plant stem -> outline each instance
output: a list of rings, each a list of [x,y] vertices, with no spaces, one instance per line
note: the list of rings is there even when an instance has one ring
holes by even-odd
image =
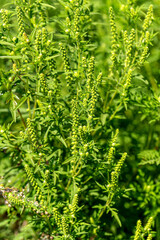
[[[25,130],[27,127],[23,117],[22,116],[22,115],[19,109],[17,110],[23,124]]]

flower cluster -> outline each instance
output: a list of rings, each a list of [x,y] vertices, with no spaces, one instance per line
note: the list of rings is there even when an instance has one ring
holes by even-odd
[[[149,46],[144,46],[142,53],[139,60],[139,66],[142,66],[144,63],[148,55],[149,48],[147,47]]]
[[[117,31],[115,21],[114,12],[113,14],[113,9],[111,6],[109,9],[110,24],[111,28],[112,40],[112,48],[113,48],[117,47],[115,46],[117,43]]]
[[[143,27],[143,31],[146,31],[152,22],[153,18],[153,7],[154,6],[150,5],[146,16],[144,22]]]
[[[42,29],[42,43],[43,47],[45,47],[47,42],[48,32],[46,28],[44,26]]]
[[[137,223],[136,230],[134,238],[134,240],[139,240],[140,238],[142,227],[142,225],[141,220],[138,220]]]
[[[112,41],[111,59],[112,63],[110,67],[110,72],[112,76],[112,71],[114,66],[116,62],[117,55],[118,45],[118,36],[116,27],[114,13],[113,14],[113,9],[111,6],[109,9],[110,25],[111,29]]]
[[[77,106],[77,102],[74,98],[74,100],[72,100],[72,116],[73,120],[72,127],[72,152],[73,156],[76,156],[78,152],[77,148],[78,146],[78,115]]]
[[[47,84],[46,77],[42,72],[39,76],[40,81],[40,85],[41,91],[45,93],[48,92],[48,88]]]
[[[31,141],[33,145],[33,148],[36,149],[38,145],[36,136],[35,131],[32,125],[31,120],[30,118],[27,118],[27,124],[29,136]]]
[[[54,208],[53,210],[53,214],[57,225],[59,230],[59,231],[63,231],[62,225],[61,222],[61,216],[58,210],[56,209],[58,208]]]
[[[62,216],[61,223],[63,233],[64,237],[67,237],[68,229],[68,223],[67,225],[66,220],[64,216]]]
[[[76,193],[73,198],[72,203],[69,207],[70,209],[72,218],[75,218],[75,214],[78,206],[78,194]]]
[[[114,135],[111,140],[110,147],[108,153],[108,162],[110,166],[112,163],[112,159],[116,144],[117,138],[119,133],[119,129],[117,129]]]
[[[126,73],[124,78],[125,80],[125,84],[124,82],[122,94],[123,97],[126,96],[127,92],[127,90],[130,86],[132,77],[132,74],[133,70],[131,69],[129,69],[127,73]]]
[[[40,53],[41,48],[42,46],[41,45],[42,35],[42,31],[40,30],[38,30],[36,36],[35,43],[35,47],[38,53]]]
[[[39,17],[39,21],[41,26],[46,26],[46,15],[45,11],[42,6],[42,1],[40,0],[36,0],[37,7],[38,9]]]
[[[133,48],[133,44],[135,40],[135,29],[132,29],[130,35],[129,34],[129,39],[127,45],[127,49],[125,63],[125,69],[127,69],[130,64],[131,60],[131,55],[132,57],[131,53]]]
[[[71,86],[72,82],[73,82],[73,80],[71,76],[71,71],[69,63],[69,60],[67,56],[65,48],[64,48],[62,43],[59,44],[63,59],[64,63],[64,69],[66,76],[67,86]]]
[[[55,72],[56,66],[56,62],[52,57],[49,61],[50,71],[51,69],[51,74],[53,74],[54,70]]]
[[[146,233],[150,231],[151,230],[151,226],[153,221],[153,217],[150,217],[147,223],[144,228],[144,232]]]
[[[111,187],[113,191],[117,186],[119,175],[122,167],[127,155],[127,153],[123,153],[122,157],[121,158],[118,162],[114,169],[115,170],[111,172]]]
[[[125,49],[127,49],[128,41],[128,33],[126,29],[123,33],[123,38]]]
[[[5,200],[5,204],[9,206],[7,207],[12,207],[12,205],[16,206],[27,207],[25,208],[30,209],[38,214],[43,212],[43,210],[37,201],[32,201],[26,197],[25,192],[24,194],[24,189],[20,192],[18,189],[6,187],[0,187],[0,192],[2,192],[2,196],[7,200]],[[38,210],[40,210],[41,208],[41,211]]]
[[[137,223],[136,231],[135,233],[134,240],[144,239],[145,235],[148,234],[147,240],[152,240],[152,233],[150,233],[151,229],[151,226],[153,221],[153,217],[150,217],[144,228],[142,228],[142,225],[141,220],[138,220]]]
[[[152,234],[149,234],[147,238],[147,240],[152,240]]]
[[[29,180],[34,189],[35,190],[38,197],[38,200],[41,200],[43,197],[43,195],[40,188],[37,183],[37,181],[36,181],[30,168],[29,165],[25,164],[25,170],[27,174]]]
[[[78,39],[79,33],[79,20],[80,10],[78,7],[75,12],[74,19],[73,30],[74,36],[75,34],[76,39]]]
[[[8,23],[9,25],[8,18],[8,11],[4,9],[1,9],[0,12],[2,16],[3,26],[3,30],[5,30],[3,31],[8,30],[9,26]]]
[[[93,119],[94,114],[95,110],[96,103],[98,98],[98,94],[97,92],[99,83],[100,84],[102,77],[102,73],[99,73],[99,74],[96,80],[93,82],[91,90],[91,96],[89,104],[89,115],[90,119]]]
[[[22,37],[25,32],[24,24],[23,19],[23,14],[22,10],[20,6],[17,6],[16,8],[17,12],[18,22],[20,35],[21,35]]]
[[[89,93],[90,93],[93,85],[93,80],[94,70],[95,58],[93,57],[91,57],[89,61],[88,67],[87,80],[87,88]]]
[[[83,56],[82,59],[82,66],[85,70],[87,67],[87,62],[86,57]]]

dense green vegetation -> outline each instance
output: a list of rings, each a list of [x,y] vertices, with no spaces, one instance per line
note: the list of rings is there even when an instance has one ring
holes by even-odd
[[[160,24],[160,5],[159,0],[146,1],[131,0],[125,1],[95,0],[33,0],[2,0],[0,4],[0,120],[0,205],[0,239],[9,240],[35,239],[120,240],[143,240],[160,239],[160,153],[159,149],[160,143],[160,53],[160,38],[159,34]]]

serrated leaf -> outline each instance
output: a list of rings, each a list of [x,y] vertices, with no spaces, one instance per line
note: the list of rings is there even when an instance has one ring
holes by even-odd
[[[141,160],[142,159],[143,160],[139,163],[140,165],[153,164],[159,165],[160,163],[160,153],[158,151],[154,150],[150,149],[152,150],[145,150],[139,153],[138,156]]]
[[[111,211],[112,217],[113,215],[120,227],[122,226],[122,225],[117,212],[117,209],[111,208],[108,209]]]

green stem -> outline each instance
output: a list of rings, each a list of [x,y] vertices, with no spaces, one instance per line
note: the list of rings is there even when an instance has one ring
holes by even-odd
[[[52,232],[53,231],[48,217],[46,217],[46,220],[48,224],[51,234]]]
[[[17,110],[23,124],[25,130],[27,127],[23,117],[22,116],[22,115],[19,109]]]
[[[114,99],[117,93],[117,90],[116,90],[113,95],[111,99],[106,107],[106,111],[107,111],[112,103],[112,102]]]
[[[158,213],[156,217],[156,226],[157,240],[159,240],[160,238],[160,213]]]
[[[31,118],[31,113],[30,102],[30,98],[28,97],[27,101],[29,114],[29,118]]]
[[[108,201],[107,199],[106,203],[100,213],[98,217],[98,220],[101,218],[105,211],[108,206],[109,209],[109,206],[113,198],[114,194],[115,193],[109,193],[108,197]]]
[[[111,116],[109,120],[111,121],[114,117],[117,112],[121,106],[122,104],[122,102],[120,102],[120,103],[115,110]]]
[[[33,110],[32,119],[34,119],[36,109],[37,103],[37,99],[35,95],[35,98]]]

